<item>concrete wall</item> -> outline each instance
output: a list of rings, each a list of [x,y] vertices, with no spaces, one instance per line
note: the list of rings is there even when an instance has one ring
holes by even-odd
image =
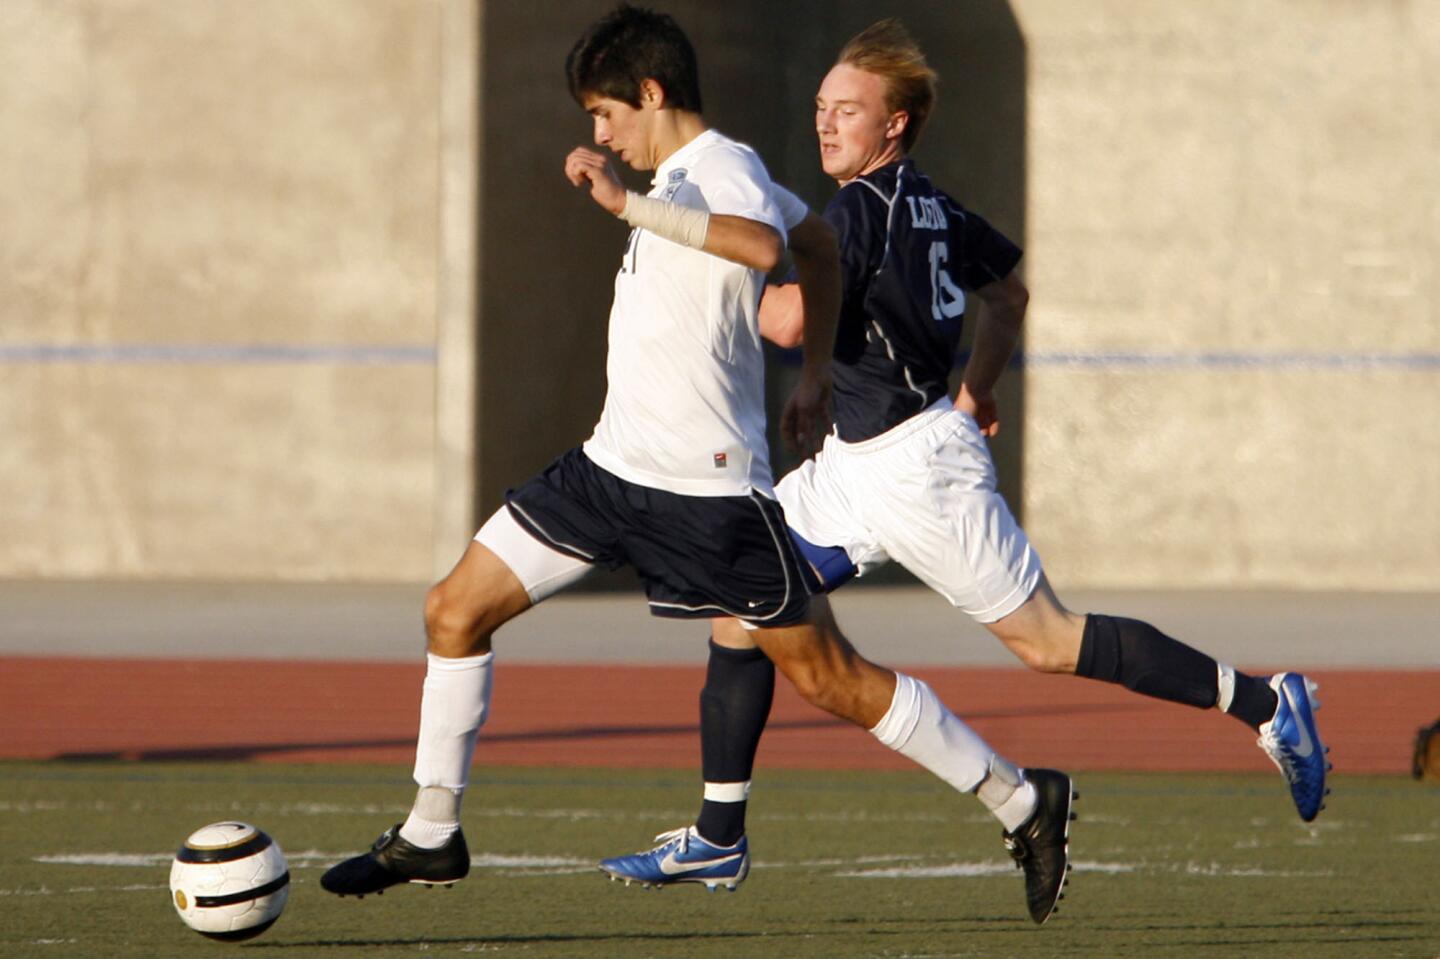
[[[1029,51],[1029,185],[1027,274],[1034,293],[1027,346],[1024,505],[1028,528],[1059,583],[1099,586],[1263,586],[1440,590],[1440,175],[1440,6],[1433,2],[1221,0],[1199,4],[1158,4],[1134,0],[1020,0],[1015,4]]]
[[[563,54],[609,0],[5,0],[0,10],[0,406],[0,576],[424,579],[447,564],[503,492],[589,433],[604,394],[604,326],[623,229],[562,180],[561,160],[590,130],[563,87]],[[1003,483],[1060,586],[1275,586],[1440,589],[1440,372],[1440,202],[1432,167],[1440,142],[1440,20],[1435,3],[1328,0],[1157,4],[1144,0],[792,1],[788,3],[659,1],[697,39],[709,119],[759,148],[777,177],[820,206],[832,190],[815,164],[810,100],[843,39],[880,15],[900,15],[917,32],[942,76],[942,105],[918,153],[926,169],[1023,243],[1033,296],[1025,369],[1007,382],[999,456]]]
[[[392,0],[4,0],[0,13],[0,388],[0,576],[389,578],[427,573],[431,549],[437,288],[440,4]]]

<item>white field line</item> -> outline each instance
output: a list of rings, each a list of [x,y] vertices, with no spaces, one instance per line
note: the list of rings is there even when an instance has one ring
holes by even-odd
[[[101,887],[91,886],[73,887],[58,889],[42,886],[34,888],[0,889],[0,899],[7,897],[20,897],[43,896],[62,894],[89,894],[102,893],[108,895],[118,891],[123,892],[136,892],[140,891],[151,892],[168,889],[168,883],[160,884],[129,884],[117,887],[113,886]]]
[[[841,858],[831,857],[790,862],[781,861],[769,862],[754,862],[751,868],[801,868],[846,867],[860,866],[874,863],[913,862],[926,857],[913,854],[891,854],[880,856],[868,856],[853,858]]]
[[[1012,875],[1014,863],[991,860],[972,862],[934,862],[935,856],[894,855],[755,863],[755,869],[827,869],[837,878],[876,879],[935,879],[976,878]],[[1270,870],[1254,866],[1191,862],[1110,862],[1078,860],[1071,864],[1076,872],[1115,874],[1138,872],[1182,872],[1191,876],[1262,878],[1323,877],[1331,875],[1330,871],[1304,871]],[[596,869],[595,861],[571,857],[482,853],[471,855],[472,867],[507,876],[528,876],[582,874]],[[35,862],[59,865],[159,868],[171,862],[171,854],[73,853],[33,857]],[[344,858],[346,854],[304,849],[286,856],[293,870],[321,869]],[[56,891],[43,886],[36,889],[0,890],[0,897],[115,891],[115,887],[76,887]],[[139,884],[119,887],[121,891],[164,889],[164,885]]]
[[[1182,871],[1189,875],[1220,877],[1265,878],[1329,877],[1334,875],[1331,870],[1300,871],[1296,870],[1267,870],[1259,867],[1227,866],[1217,863],[1197,863],[1192,861],[1180,866],[1169,864],[1165,868],[1169,871]]]
[[[120,853],[71,853],[36,856],[33,861],[44,864],[113,867],[137,867],[148,868],[169,865],[173,860],[173,853],[130,854]],[[595,864],[591,861],[567,857],[522,855],[507,855],[483,853],[471,856],[472,867],[491,869],[550,869],[580,867],[592,868]],[[336,853],[314,850],[286,853],[286,860],[292,868],[305,869],[326,867],[346,857],[348,853]]]
[[[80,853],[76,854],[54,854],[33,857],[32,861],[45,864],[130,867],[147,867],[168,864],[173,861],[174,853],[129,854],[117,853]]]
[[[905,878],[968,878],[1005,875],[1012,875],[1016,870],[1013,862],[993,861],[988,861],[925,866],[907,866],[837,872],[836,876],[844,878],[886,879]],[[1107,863],[1083,861],[1076,861],[1071,864],[1075,872],[1123,873],[1132,872],[1146,867],[1136,863]]]

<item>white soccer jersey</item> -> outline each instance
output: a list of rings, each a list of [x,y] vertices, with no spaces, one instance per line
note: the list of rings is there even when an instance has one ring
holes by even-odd
[[[765,430],[763,358],[757,316],[764,280],[763,273],[637,229],[632,232],[617,276],[608,334],[607,395],[599,422],[583,449],[593,463],[629,482],[687,495],[708,496],[746,495],[752,490],[774,497]],[[785,236],[787,215],[794,216],[794,197],[787,198],[783,214],[765,166],[753,150],[710,129],[678,150],[656,169],[650,196],[719,214],[739,216],[770,225]]]

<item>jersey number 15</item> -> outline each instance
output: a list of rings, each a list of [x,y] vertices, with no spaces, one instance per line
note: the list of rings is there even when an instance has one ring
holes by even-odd
[[[932,318],[937,321],[954,318],[964,313],[965,305],[964,292],[954,283],[946,268],[948,260],[948,244],[944,241],[936,241],[931,244],[929,251],[929,259],[932,299],[931,297]]]

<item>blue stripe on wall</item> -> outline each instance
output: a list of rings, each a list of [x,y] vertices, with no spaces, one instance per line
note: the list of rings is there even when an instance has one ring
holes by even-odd
[[[433,365],[436,361],[435,346],[378,345],[216,344],[0,344],[0,364],[74,363],[394,365]],[[1183,370],[1240,371],[1253,370],[1330,371],[1400,370],[1423,371],[1440,370],[1440,353],[1350,353],[1209,351],[1193,352],[1108,352],[1028,352],[1012,357],[1011,367],[1120,371]],[[784,365],[799,365],[799,350],[783,352]],[[966,363],[968,353],[957,355],[957,367]]]
[[[1010,368],[1063,369],[1118,372],[1183,371],[1295,371],[1308,372],[1331,371],[1440,371],[1440,353],[1339,353],[1211,351],[1190,353],[1174,352],[1071,352],[1018,352],[1010,361]],[[799,349],[782,351],[782,363],[786,366],[800,366]],[[969,359],[968,351],[956,357],[956,368],[962,368]]]
[[[432,346],[251,344],[93,344],[57,345],[35,344],[0,344],[0,363],[23,364],[51,363],[227,364],[404,365],[433,365],[436,361],[436,349]]]
[[[1101,352],[1091,353],[1035,352],[1016,355],[1011,365],[1041,368],[1072,368],[1097,370],[1156,369],[1241,371],[1248,370],[1348,371],[1390,369],[1413,370],[1440,370],[1440,353],[1336,353],[1203,351],[1191,353],[1137,352]]]

